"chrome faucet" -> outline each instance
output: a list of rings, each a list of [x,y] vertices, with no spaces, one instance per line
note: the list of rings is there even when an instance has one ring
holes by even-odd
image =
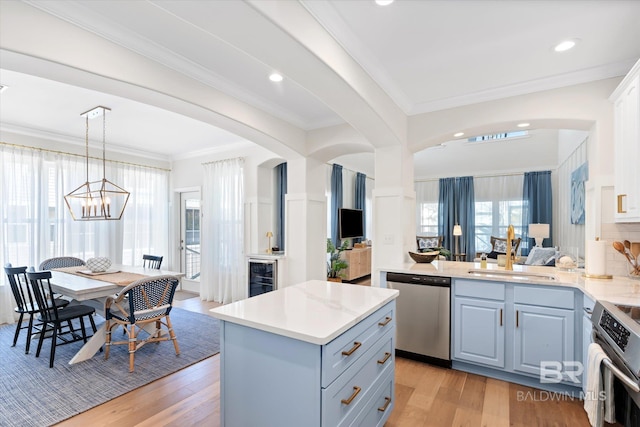
[[[513,225],[509,225],[507,232],[506,253],[506,257],[505,270],[513,271],[512,245],[512,242],[515,238],[515,233]]]

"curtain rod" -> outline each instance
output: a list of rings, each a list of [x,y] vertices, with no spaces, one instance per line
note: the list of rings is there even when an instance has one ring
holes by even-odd
[[[223,159],[215,160],[210,161],[201,163],[202,166],[216,163],[225,161],[234,160],[240,160],[244,161],[246,159],[243,157],[236,157],[232,158],[227,158]]]
[[[28,149],[36,151],[45,152],[64,155],[85,158],[87,156],[78,154],[55,150],[43,148],[27,146],[18,144],[8,143],[0,141],[0,145],[19,148],[24,149]],[[171,169],[169,169],[153,166],[143,165],[134,163],[115,160],[111,160],[105,159],[106,162],[114,163],[151,169],[161,170],[162,171],[171,172]],[[102,158],[91,156],[88,157],[91,159],[102,161]]]
[[[524,175],[525,172],[515,172],[511,173],[494,174],[488,175],[474,175],[473,178],[487,178],[500,177],[513,176]],[[422,182],[439,181],[440,178],[427,178],[425,179],[417,179],[413,181],[415,182]]]

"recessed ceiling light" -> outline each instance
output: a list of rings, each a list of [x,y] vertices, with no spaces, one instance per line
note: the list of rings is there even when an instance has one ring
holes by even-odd
[[[530,123],[524,122],[522,123],[517,124],[517,127],[522,128],[529,127],[530,125]]]
[[[380,6],[386,6],[391,4],[395,1],[393,0],[375,0],[375,3]]]
[[[571,40],[566,40],[561,42],[554,47],[555,52],[563,52],[572,49],[576,44],[576,40],[574,39],[569,39]]]
[[[273,82],[280,82],[283,80],[283,76],[280,74],[276,73],[272,73],[269,77],[269,79]]]
[[[460,137],[464,135],[464,132],[459,132],[457,133],[456,133],[452,136],[456,137]]]

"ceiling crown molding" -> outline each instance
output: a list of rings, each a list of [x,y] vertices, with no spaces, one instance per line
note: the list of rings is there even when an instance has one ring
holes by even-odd
[[[616,77],[624,76],[634,64],[634,59],[620,62],[564,74],[520,83],[493,88],[478,92],[417,104],[412,107],[409,114],[414,115],[442,110],[490,101],[537,92],[556,89]]]

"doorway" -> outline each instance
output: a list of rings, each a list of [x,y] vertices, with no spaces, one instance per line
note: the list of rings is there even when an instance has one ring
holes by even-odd
[[[180,221],[180,271],[185,273],[185,277],[182,279],[183,287],[188,290],[199,292],[200,284],[201,248],[200,240],[201,234],[201,198],[200,191],[180,192],[180,202],[181,206]]]

